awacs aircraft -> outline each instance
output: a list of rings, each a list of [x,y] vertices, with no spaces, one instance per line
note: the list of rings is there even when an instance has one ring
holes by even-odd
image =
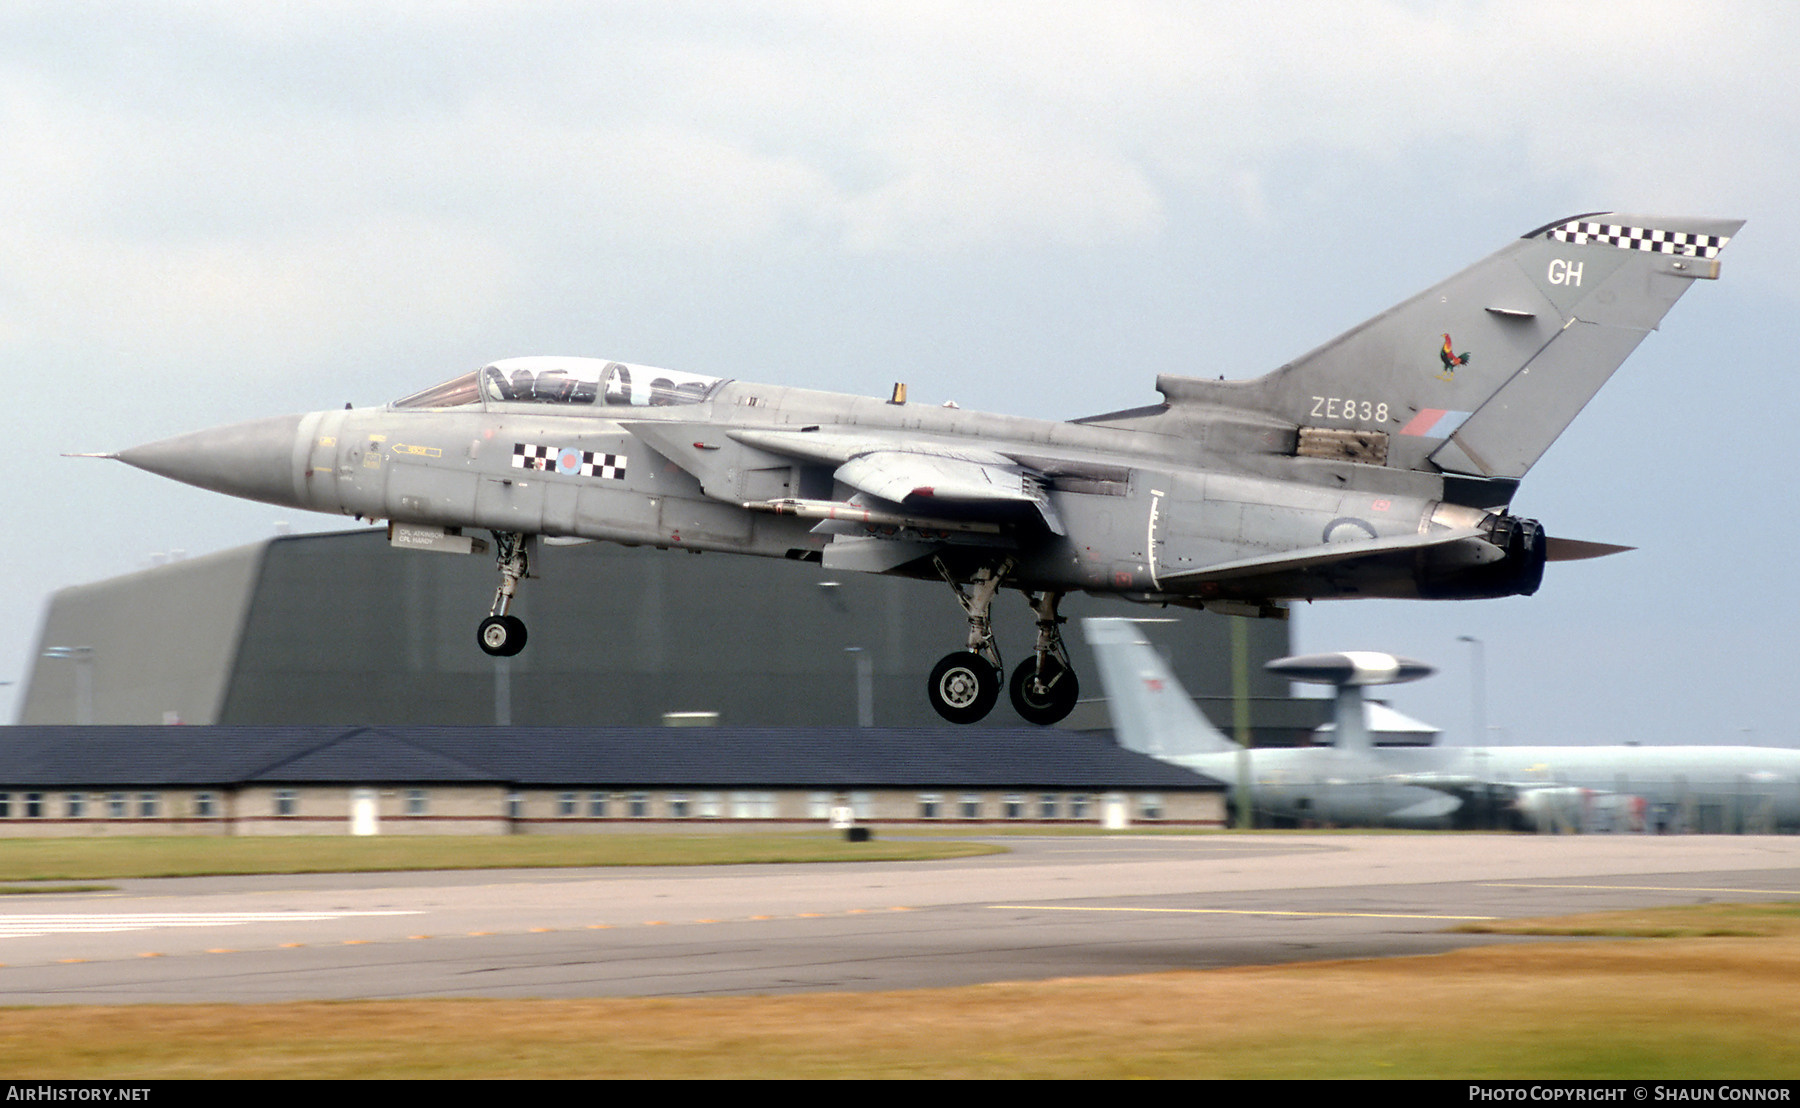
[[[1117,739],[1122,746],[1230,783],[1244,780],[1253,809],[1277,819],[1359,825],[1438,827],[1481,825],[1484,812],[1508,814],[1512,823],[1526,828],[1606,826],[1625,829],[1693,825],[1707,807],[1721,825],[1776,827],[1800,825],[1800,749],[1739,746],[1589,746],[1379,747],[1372,743],[1362,692],[1366,686],[1415,680],[1433,672],[1426,664],[1375,652],[1347,652],[1278,659],[1267,668],[1292,679],[1332,684],[1337,688],[1333,746],[1246,750],[1225,737],[1202,714],[1133,619],[1084,619],[1083,632],[1095,655]]]
[[[477,640],[490,655],[517,654],[527,629],[509,610],[541,537],[755,554],[945,581],[968,616],[967,643],[935,665],[927,691],[938,713],[960,724],[982,719],[997,701],[1005,672],[988,616],[1000,588],[1021,591],[1036,617],[1036,643],[1010,680],[1011,701],[1025,720],[1051,724],[1072,709],[1079,685],[1060,635],[1059,601],[1073,589],[1145,602],[1281,617],[1284,601],[1349,597],[1478,598],[1534,593],[1547,560],[1604,554],[1623,548],[1547,539],[1539,524],[1506,511],[1518,481],[1694,280],[1717,277],[1719,252],[1742,221],[1598,213],[1555,222],[1258,380],[1158,376],[1162,403],[1059,423],[908,403],[901,385],[886,400],[800,390],[587,358],[529,357],[499,361],[379,408],[312,412],[222,427],[128,449],[112,457],[179,481],[266,502],[388,521],[394,545],[470,553],[486,547],[464,531],[491,530],[501,580]]]

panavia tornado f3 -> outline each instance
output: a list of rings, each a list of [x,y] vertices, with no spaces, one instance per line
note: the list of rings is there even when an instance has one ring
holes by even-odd
[[[320,411],[237,424],[134,447],[109,457],[179,481],[269,503],[387,521],[394,546],[471,553],[488,547],[466,531],[490,530],[501,581],[476,640],[489,655],[517,654],[527,631],[510,609],[539,542],[593,540],[790,558],[840,569],[943,580],[968,615],[968,641],[934,667],[927,695],[944,718],[966,724],[987,716],[1007,680],[988,616],[998,590],[1020,590],[1036,617],[1036,642],[1009,680],[1011,702],[1027,721],[1053,724],[1075,705],[1078,683],[1062,639],[1058,604],[1070,590],[1279,619],[1288,601],[1360,597],[1458,599],[1534,593],[1548,560],[1598,556],[1625,548],[1557,539],[1506,510],[1520,479],[1695,279],[1717,278],[1719,252],[1743,221],[1595,213],[1554,222],[1258,380],[1158,376],[1162,403],[1058,423],[906,402],[904,386],[875,399],[767,385],[593,358],[527,357],[502,360],[377,408]]]

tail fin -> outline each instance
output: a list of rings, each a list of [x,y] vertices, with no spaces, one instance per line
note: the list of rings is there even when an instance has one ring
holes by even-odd
[[[1718,277],[1717,254],[1744,221],[1598,213],[1561,220],[1531,232],[1490,257],[1256,381],[1223,383],[1163,376],[1157,386],[1171,401],[1255,408],[1299,426],[1297,453],[1427,471],[1516,480],[1526,473],[1694,280]]]
[[[1197,708],[1170,669],[1133,620],[1120,618],[1083,618],[1081,630],[1094,655],[1117,739],[1124,748],[1157,757],[1232,751],[1240,749],[1216,729]]]

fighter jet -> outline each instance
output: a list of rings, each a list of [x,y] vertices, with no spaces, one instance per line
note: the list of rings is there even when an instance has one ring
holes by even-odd
[[[1223,736],[1201,713],[1135,620],[1083,619],[1083,633],[1096,658],[1117,740],[1125,747],[1230,783],[1241,780],[1253,810],[1278,820],[1427,828],[1502,823],[1525,830],[1647,830],[1694,825],[1703,806],[1717,810],[1718,822],[1774,828],[1800,825],[1800,749],[1748,746],[1584,746],[1382,747],[1373,743],[1363,691],[1368,686],[1418,680],[1434,671],[1424,663],[1375,652],[1345,652],[1277,659],[1266,668],[1295,680],[1331,684],[1337,689],[1333,745],[1247,750]]]
[[[1284,619],[1287,601],[1355,597],[1482,598],[1534,593],[1547,560],[1595,556],[1625,548],[1548,539],[1538,523],[1507,512],[1518,481],[1694,280],[1717,278],[1719,252],[1742,221],[1597,213],[1557,221],[1258,380],[1159,375],[1160,403],[1057,423],[907,402],[904,384],[883,399],[810,391],[584,357],[522,357],[498,361],[377,408],[320,411],[219,427],[106,455],[151,472],[233,496],[387,522],[394,546],[471,553],[488,546],[468,531],[491,531],[500,581],[476,640],[489,655],[515,655],[527,639],[511,603],[545,542],[593,540],[788,558],[840,569],[942,580],[967,615],[967,641],[933,668],[927,694],[943,718],[966,724],[988,715],[1006,678],[989,611],[1000,589],[1022,592],[1036,619],[1036,640],[1010,679],[1011,702],[1023,718],[1044,725],[1065,717],[1078,697],[1078,681],[1061,636],[1060,600],[1073,589],[1138,601]]]

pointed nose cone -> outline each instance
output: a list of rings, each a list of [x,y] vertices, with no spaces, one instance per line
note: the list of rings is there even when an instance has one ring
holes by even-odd
[[[206,430],[130,448],[115,455],[120,461],[158,475],[225,494],[287,506],[304,507],[300,477],[307,445],[297,434],[304,416],[292,415],[258,420]]]

